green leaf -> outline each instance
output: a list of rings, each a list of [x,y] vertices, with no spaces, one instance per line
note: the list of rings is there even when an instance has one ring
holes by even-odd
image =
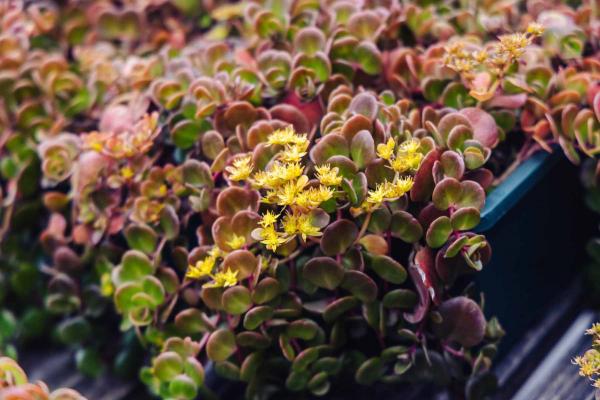
[[[423,230],[418,220],[411,214],[405,211],[395,211],[392,215],[390,228],[393,236],[398,238],[408,243],[416,243],[423,236]]]
[[[408,289],[396,289],[387,293],[383,298],[382,302],[385,308],[400,308],[413,309],[418,302],[418,298],[417,294],[413,291]]]
[[[217,362],[220,361],[224,361],[232,355],[236,350],[236,342],[234,334],[229,330],[225,328],[221,328],[211,334],[208,340],[206,347],[207,356],[213,361]]]
[[[290,323],[286,329],[286,335],[291,338],[298,338],[304,340],[312,340],[316,335],[320,327],[313,321],[309,319],[300,319]]]
[[[155,248],[157,239],[157,235],[150,227],[141,225],[131,225],[126,228],[124,235],[130,248],[141,251],[147,254],[149,254],[153,252]]]
[[[355,373],[355,378],[356,382],[362,385],[372,385],[382,377],[384,373],[384,366],[382,360],[378,357],[372,357],[362,363]]]
[[[123,256],[121,264],[121,269],[118,275],[119,280],[123,282],[134,281],[138,280],[148,275],[150,275],[154,272],[154,268],[149,258],[142,252],[135,250],[129,250]]]
[[[155,376],[163,382],[167,382],[173,379],[174,377],[183,372],[183,360],[180,355],[175,352],[171,351],[167,351],[160,354],[153,360],[153,368]]]
[[[345,252],[355,241],[358,235],[358,229],[355,223],[345,219],[340,219],[330,224],[323,232],[320,244],[321,249],[325,255],[332,256]]]
[[[445,216],[441,216],[432,222],[429,227],[426,234],[426,241],[429,246],[433,248],[438,248],[445,244],[449,237],[452,232],[451,220]]]
[[[249,309],[252,302],[250,291],[246,287],[242,286],[236,286],[228,288],[224,291],[222,298],[222,303],[225,310],[230,314],[237,315],[241,314],[245,312]]]
[[[333,259],[329,257],[314,257],[303,267],[303,277],[313,284],[319,287],[333,290],[340,285],[344,277],[344,270],[342,266]]]
[[[376,283],[367,275],[359,271],[346,271],[342,282],[341,287],[347,290],[360,300],[366,303],[374,301],[377,298],[378,290]]]
[[[292,364],[292,371],[299,371],[306,370],[313,362],[317,360],[319,353],[319,349],[316,347],[311,347],[304,350],[297,355]]]
[[[407,274],[406,269],[399,263],[390,257],[383,255],[376,255],[370,257],[370,268],[374,270],[381,278],[391,283],[397,284],[401,284],[406,280]]]
[[[359,300],[352,296],[346,296],[338,299],[327,305],[323,313],[323,318],[327,323],[331,323],[338,319],[342,315],[348,311],[356,307],[360,304]]]
[[[244,318],[243,325],[245,329],[249,330],[253,330],[257,328],[264,322],[272,318],[273,314],[273,308],[269,306],[259,306],[251,309],[247,312]]]
[[[454,230],[464,231],[469,230],[475,227],[479,224],[480,220],[480,214],[478,209],[473,207],[464,207],[466,208],[461,208],[452,213],[450,220],[451,220],[451,224]]]
[[[364,169],[366,165],[376,158],[375,150],[375,146],[372,134],[366,130],[361,130],[352,138],[350,150],[352,160],[355,162],[359,169]]]
[[[195,382],[191,378],[184,374],[180,374],[173,379],[169,383],[169,389],[170,397],[180,399],[190,400],[196,398],[198,388]]]
[[[272,300],[279,294],[281,290],[281,286],[277,280],[270,277],[266,277],[259,281],[255,287],[252,294],[252,299],[254,303],[259,304],[263,304]]]

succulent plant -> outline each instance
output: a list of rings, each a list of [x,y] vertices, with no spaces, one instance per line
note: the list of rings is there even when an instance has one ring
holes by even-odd
[[[57,389],[51,392],[43,382],[39,382],[33,383],[29,382],[26,374],[20,366],[13,359],[6,357],[0,357],[0,395],[4,399],[20,399],[27,400],[31,399],[50,400],[85,400],[85,397],[81,396],[78,392],[72,389],[64,388]]]
[[[204,367],[230,380],[244,382],[249,399],[296,391],[324,395],[349,377],[360,384],[430,381],[463,389],[467,398],[476,398],[495,386],[489,369],[503,331],[497,320],[484,317],[482,299],[458,277],[481,270],[492,255],[484,235],[474,234],[487,193],[531,152],[558,144],[576,164],[584,154],[594,163],[600,142],[600,106],[597,7],[589,1],[574,6],[544,1],[481,4],[476,8],[433,1],[408,4],[394,1],[356,3],[347,0],[286,2],[259,1],[230,3],[183,0],[14,3],[1,6],[0,63],[0,145],[1,285],[8,287],[5,320],[25,321],[35,311],[56,323],[58,341],[76,348],[79,367],[92,376],[107,362],[137,367],[141,342],[148,364],[140,376],[153,392],[164,398],[193,398],[210,390],[204,384]],[[28,305],[22,293],[40,293]]]

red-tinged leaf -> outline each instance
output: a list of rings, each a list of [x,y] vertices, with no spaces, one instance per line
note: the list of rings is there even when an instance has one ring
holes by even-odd
[[[482,109],[473,107],[461,109],[460,113],[468,119],[473,129],[474,138],[486,147],[492,148],[496,146],[498,142],[498,131],[496,123],[492,116]]]
[[[434,162],[440,159],[441,152],[436,149],[429,152],[424,158],[415,176],[413,186],[410,193],[410,197],[412,201],[417,202],[427,201],[430,197],[435,185],[432,172]]]

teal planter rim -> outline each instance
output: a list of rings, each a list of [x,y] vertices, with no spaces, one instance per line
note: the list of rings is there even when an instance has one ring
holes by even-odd
[[[483,233],[492,229],[495,225],[515,204],[538,183],[562,156],[561,152],[556,149],[551,153],[541,150],[535,153],[526,160],[520,165],[499,185],[488,194],[486,199],[486,203],[481,215],[481,220],[475,231],[479,233]]]

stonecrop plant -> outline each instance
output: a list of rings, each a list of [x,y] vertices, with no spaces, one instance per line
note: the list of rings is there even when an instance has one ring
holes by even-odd
[[[533,151],[560,146],[575,164],[583,153],[593,159],[600,149],[600,103],[597,4],[589,1],[558,4],[548,1],[463,3],[331,0],[214,2],[175,0],[29,2],[17,0],[0,4],[0,164],[1,182],[0,271],[3,317],[16,327],[0,337],[3,352],[42,335],[52,325],[58,341],[75,349],[78,367],[93,376],[110,364],[119,374],[138,373],[151,392],[165,399],[191,399],[216,389],[205,383],[205,370],[244,385],[246,398],[280,398],[294,393],[322,396],[344,390],[350,381],[361,385],[434,382],[473,400],[494,389],[491,364],[504,331],[494,317],[484,315],[484,302],[466,276],[484,268],[493,251],[483,235],[472,232],[479,223],[487,192]]]
[[[35,383],[29,382],[26,374],[16,361],[7,357],[0,357],[0,398],[7,400],[85,400],[85,397],[81,396],[77,391],[65,388],[61,388],[50,392],[47,387],[43,382],[37,382]]]

